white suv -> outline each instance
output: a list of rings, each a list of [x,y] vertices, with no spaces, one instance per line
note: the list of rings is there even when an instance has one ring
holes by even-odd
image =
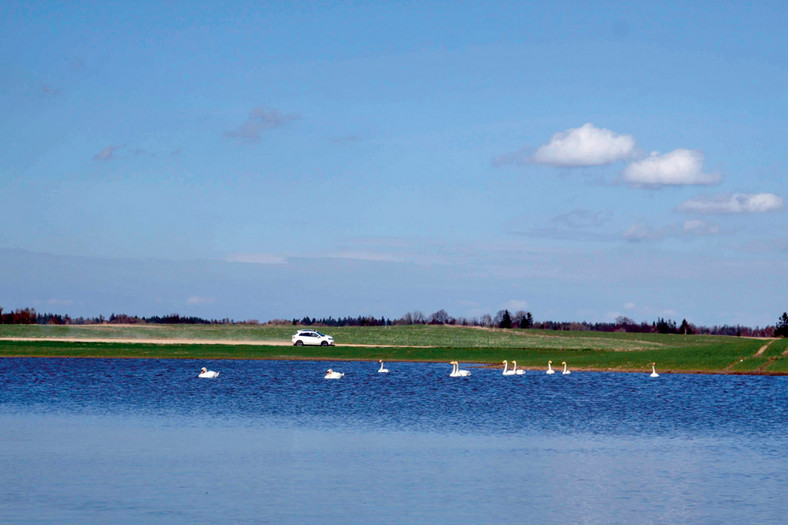
[[[311,345],[319,345],[323,346],[334,345],[334,341],[333,337],[321,333],[315,330],[300,330],[292,336],[292,342],[294,346]]]

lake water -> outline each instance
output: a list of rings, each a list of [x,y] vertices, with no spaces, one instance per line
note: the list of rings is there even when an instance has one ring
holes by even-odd
[[[46,359],[0,359],[0,522],[138,523],[143,522],[330,523],[562,523],[786,523],[788,487],[788,377],[685,375],[586,373],[503,377],[499,370],[473,368],[470,379],[449,378],[449,364],[387,363],[390,375],[377,374],[377,363],[357,362]],[[216,380],[196,378],[201,365],[221,372]],[[341,381],[322,380],[327,367],[346,373]]]

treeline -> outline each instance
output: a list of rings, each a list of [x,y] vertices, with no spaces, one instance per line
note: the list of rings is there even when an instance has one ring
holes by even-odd
[[[220,319],[205,319],[193,316],[182,316],[175,314],[160,316],[142,317],[123,314],[111,314],[107,319],[102,315],[95,317],[72,317],[68,315],[64,315],[48,313],[38,313],[32,308],[18,309],[4,314],[0,306],[0,324],[28,324],[51,325],[77,325],[98,324],[251,324],[260,324],[255,321],[246,321],[238,323],[228,318]]]
[[[500,310],[493,316],[486,314],[479,317],[469,318],[460,317],[456,318],[451,317],[444,310],[440,310],[428,316],[417,311],[408,313],[392,324],[440,324],[497,328],[514,328],[565,331],[581,331],[678,334],[726,335],[730,336],[761,337],[788,336],[788,314],[783,314],[776,326],[752,327],[737,325],[727,325],[706,327],[693,324],[685,319],[679,324],[669,319],[659,318],[655,321],[638,323],[628,317],[620,316],[613,322],[595,322],[534,321],[532,313],[521,310],[511,313],[507,310]]]
[[[390,326],[396,323],[384,317],[378,318],[371,316],[364,316],[335,318],[331,317],[318,319],[313,317],[311,318],[307,316],[300,319],[295,318],[290,321],[276,320],[270,321],[266,324],[274,324],[276,325],[287,324],[307,326],[315,326],[313,325],[332,327],[355,326]]]
[[[318,318],[306,316],[289,320],[277,319],[269,321],[265,324],[276,325],[322,326],[329,327],[362,326],[425,325],[451,325],[509,329],[513,328],[570,331],[578,331],[714,335],[754,337],[788,337],[788,313],[783,313],[774,326],[752,327],[733,325],[698,326],[683,319],[679,325],[672,319],[659,318],[652,322],[636,322],[628,317],[620,316],[613,322],[602,323],[543,321],[535,321],[531,312],[520,310],[511,313],[507,309],[498,311],[494,316],[487,314],[471,318],[452,316],[442,309],[427,316],[419,311],[412,311],[395,320],[383,317],[365,316],[328,317]],[[160,316],[141,317],[114,313],[107,318],[102,315],[95,317],[75,317],[48,313],[42,314],[31,308],[17,309],[6,314],[0,306],[0,324],[41,324],[70,325],[93,324],[208,324],[231,325],[236,324],[255,325],[260,324],[258,320],[235,321],[229,318],[211,319],[175,314]]]
[[[723,335],[730,336],[761,337],[788,336],[788,314],[784,314],[775,326],[757,327],[750,327],[738,325],[726,325],[706,327],[690,323],[685,319],[679,324],[669,319],[659,318],[655,321],[638,323],[627,317],[620,316],[613,322],[604,323],[544,321],[535,321],[531,312],[519,310],[511,313],[507,310],[501,310],[493,316],[488,314],[471,318],[451,316],[442,309],[432,314],[426,315],[419,311],[408,312],[400,318],[395,320],[365,316],[336,318],[330,317],[326,318],[304,317],[300,319],[284,320],[279,319],[271,321],[267,324],[285,325],[338,327],[345,326],[437,325],[452,325],[510,329],[508,328],[536,329],[560,331],[584,331],[641,333]]]

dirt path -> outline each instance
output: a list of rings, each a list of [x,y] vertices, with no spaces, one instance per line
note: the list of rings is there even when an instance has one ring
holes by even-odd
[[[758,357],[762,356],[767,349],[775,340],[771,340],[766,344],[761,347],[754,355],[753,357]]]
[[[767,343],[760,347],[756,353],[750,358],[742,358],[730,364],[723,369],[726,372],[732,371],[736,365],[742,362],[746,359],[751,359],[758,358],[762,357],[770,345],[778,339],[769,339]],[[773,362],[775,358],[770,358],[767,362],[759,366],[756,370],[763,371]]]

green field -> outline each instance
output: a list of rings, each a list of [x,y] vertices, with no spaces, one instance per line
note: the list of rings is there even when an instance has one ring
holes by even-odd
[[[222,359],[301,359],[443,361],[459,360],[463,362],[499,364],[503,359],[517,360],[518,366],[541,370],[550,359],[556,366],[566,360],[572,369],[635,371],[646,371],[654,361],[660,372],[703,372],[768,374],[788,372],[788,340],[763,340],[718,336],[711,336],[491,329],[443,326],[341,327],[322,330],[335,337],[337,347],[304,347],[234,344],[239,341],[258,342],[289,342],[295,326],[225,325],[159,325],[125,326],[106,325],[70,326],[1,325],[0,338],[135,339],[140,343],[118,342],[0,341],[0,356],[39,356]],[[145,339],[178,341],[174,344],[150,344]],[[769,345],[761,355],[755,356],[764,345]],[[199,340],[210,344],[188,344]],[[372,346],[347,346],[359,344]]]

